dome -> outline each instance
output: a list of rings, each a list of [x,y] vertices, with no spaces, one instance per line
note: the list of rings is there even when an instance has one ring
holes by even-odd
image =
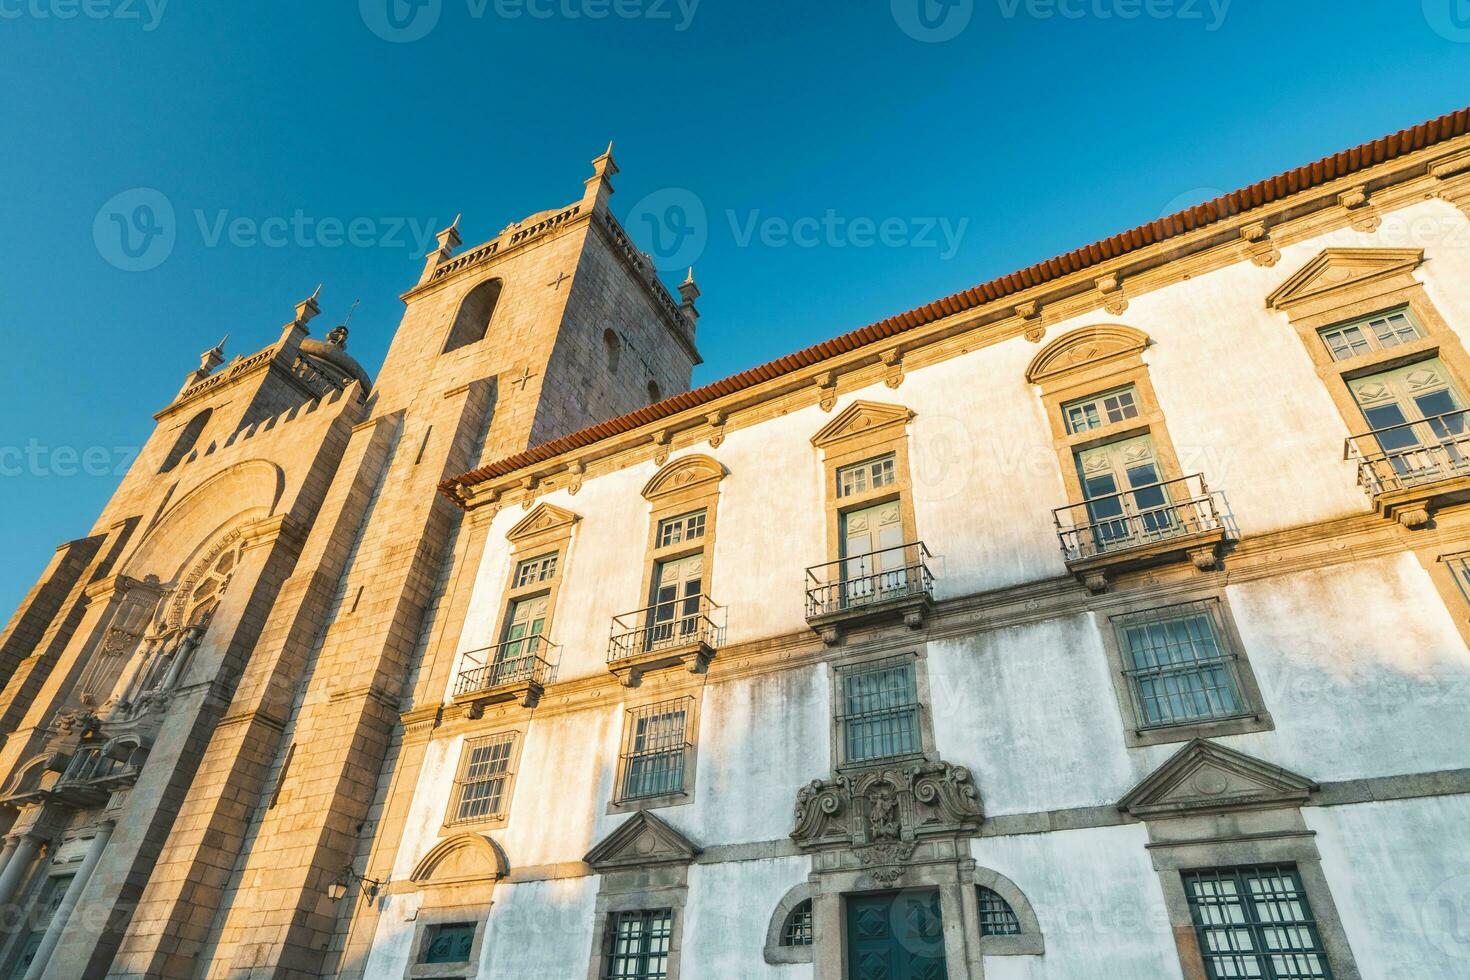
[[[302,340],[299,348],[301,355],[326,376],[341,383],[344,388],[354,380],[360,382],[364,394],[370,391],[372,386],[371,378],[358,362],[345,349],[347,334],[346,326],[340,326],[329,333],[326,341],[309,337]]]

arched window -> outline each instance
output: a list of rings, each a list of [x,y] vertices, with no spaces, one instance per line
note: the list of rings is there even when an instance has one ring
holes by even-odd
[[[647,384],[647,390],[648,398],[650,403],[655,403],[662,400],[662,395],[658,385],[654,380],[649,380]]]
[[[780,945],[784,947],[796,947],[811,946],[813,942],[812,903],[809,898],[798,904],[788,915],[782,929]]]
[[[169,472],[192,450],[209,421],[212,414],[212,409],[207,408],[197,414],[181,429],[175,442],[159,469],[160,474]]]
[[[502,282],[498,279],[491,279],[477,285],[464,297],[442,352],[447,353],[482,340],[486,335],[502,290]]]
[[[1019,935],[1022,931],[1017,916],[1008,902],[996,892],[988,887],[976,886],[981,936]]]
[[[606,353],[607,370],[611,373],[615,373],[618,369],[621,357],[622,343],[618,335],[611,329],[606,329],[603,335],[603,341]]]

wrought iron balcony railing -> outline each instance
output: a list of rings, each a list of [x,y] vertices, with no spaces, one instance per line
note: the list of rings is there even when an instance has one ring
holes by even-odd
[[[1054,518],[1063,554],[1067,562],[1076,562],[1212,532],[1230,532],[1230,516],[1222,493],[1210,491],[1201,475],[1197,474],[1098,497],[1055,509]]]
[[[648,654],[696,644],[702,644],[716,650],[723,644],[725,626],[725,608],[714,603],[711,597],[702,594],[659,603],[613,617],[607,663],[615,664]]]
[[[1422,487],[1455,477],[1470,476],[1470,411],[1460,410],[1418,421],[1406,422],[1351,436],[1345,442],[1344,458],[1358,463],[1358,483],[1369,496]]]
[[[539,634],[503,642],[488,648],[469,652],[464,655],[464,666],[457,676],[454,692],[456,697],[475,694],[513,685],[536,685],[542,687],[554,680],[555,669],[551,661],[558,647]]]
[[[932,595],[934,578],[928,565],[932,556],[923,542],[912,542],[807,568],[807,619],[811,620],[839,613],[861,610],[896,600]]]

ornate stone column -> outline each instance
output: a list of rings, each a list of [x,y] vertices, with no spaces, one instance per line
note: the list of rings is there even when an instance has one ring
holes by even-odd
[[[21,884],[25,879],[43,844],[41,839],[29,833],[22,833],[6,837],[6,849],[11,852],[3,872],[0,872],[0,907],[8,905],[14,900]]]
[[[39,980],[43,973],[62,935],[70,915],[77,905],[83,892],[107,845],[114,827],[113,821],[105,820],[99,825],[97,833],[93,838],[81,865],[70,883],[46,930],[23,980]]]

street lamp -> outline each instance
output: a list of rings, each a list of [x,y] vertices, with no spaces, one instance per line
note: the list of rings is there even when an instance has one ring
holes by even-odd
[[[327,887],[328,898],[334,903],[340,901],[344,897],[351,883],[355,881],[362,886],[361,892],[369,901],[373,901],[377,896],[379,889],[384,883],[380,881],[357,874],[349,863]]]

